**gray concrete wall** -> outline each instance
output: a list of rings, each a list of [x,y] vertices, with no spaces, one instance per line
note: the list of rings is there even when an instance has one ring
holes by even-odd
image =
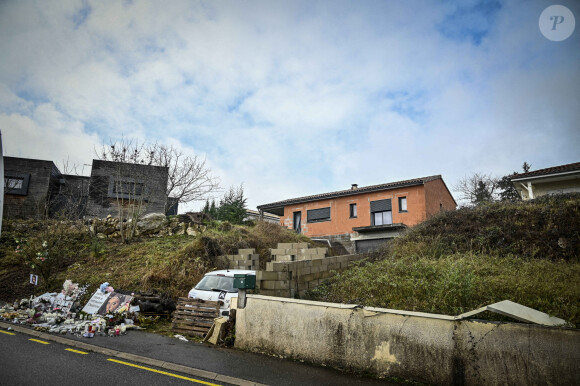
[[[88,202],[87,207],[87,215],[94,217],[103,218],[108,215],[117,216],[121,206],[126,211],[137,205],[142,211],[142,215],[150,213],[165,213],[167,178],[168,180],[168,168],[164,167],[136,164],[130,164],[99,160],[93,160],[91,172]],[[141,195],[134,195],[128,198],[112,192],[112,184],[119,181],[130,181],[143,184],[143,190]]]
[[[32,159],[12,157],[4,157],[4,169],[5,178],[26,178],[28,183],[27,189],[21,194],[12,194],[9,189],[6,190],[4,200],[4,218],[38,218],[42,217],[46,214],[48,209],[49,199],[53,169],[57,168],[52,161],[48,161]]]
[[[580,330],[553,328],[514,323],[498,323],[475,321],[454,321],[448,316],[372,308],[363,308],[358,306],[249,295],[245,309],[238,310],[236,324],[236,348],[282,355],[318,364],[371,373],[381,376],[400,377],[433,384],[482,385],[531,385],[542,384],[565,385],[577,384],[580,374]]]

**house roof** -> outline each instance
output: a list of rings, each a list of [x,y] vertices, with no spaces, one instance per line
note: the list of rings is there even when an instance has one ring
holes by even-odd
[[[512,181],[522,180],[537,177],[541,177],[554,175],[573,172],[580,171],[580,162],[557,166],[541,169],[525,173],[517,174],[511,177]]]
[[[441,175],[435,175],[433,176],[423,177],[419,178],[375,185],[332,192],[290,199],[257,206],[258,210],[265,211],[298,203],[311,202],[326,199],[330,199],[340,197],[356,195],[363,193],[367,193],[398,188],[401,187],[421,185],[433,180],[442,179]]]

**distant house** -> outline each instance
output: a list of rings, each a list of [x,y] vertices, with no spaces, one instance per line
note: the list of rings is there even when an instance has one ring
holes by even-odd
[[[455,210],[457,205],[440,175],[363,187],[352,185],[351,189],[285,200],[258,206],[259,211],[281,216],[281,224],[309,237],[323,239],[342,244],[350,252],[363,252],[372,250],[392,238],[398,236],[405,227],[415,225],[443,210]]]
[[[5,191],[3,216],[6,218],[34,218],[46,216],[51,212],[50,202],[57,195],[64,180],[62,175],[54,163],[51,161],[11,157],[4,157],[4,193]]]
[[[98,160],[93,160],[91,172],[87,208],[87,215],[102,218],[110,214],[114,216],[118,214],[120,208],[124,210],[133,205],[141,205],[144,213],[165,213],[165,207],[167,200],[166,190],[168,175],[168,168],[166,167]]]
[[[246,215],[244,219],[244,221],[255,221],[262,220],[268,222],[279,224],[280,222],[280,218],[279,216],[268,213],[264,213],[260,214],[260,212],[253,210],[248,210],[250,209],[246,210]]]
[[[4,218],[36,218],[64,213],[69,217],[105,217],[109,214],[118,215],[119,209],[125,209],[138,203],[144,214],[156,212],[164,213],[167,201],[166,188],[169,168],[156,166],[123,163],[109,161],[93,160],[91,176],[79,176],[62,174],[52,161],[12,157],[4,157],[5,175],[4,181],[5,187]],[[177,212],[177,203],[172,200],[170,210]]]
[[[580,162],[546,168],[521,174],[517,174],[511,177],[511,181],[514,186],[523,200],[529,200],[541,196],[551,194],[556,194],[574,192],[580,192]]]

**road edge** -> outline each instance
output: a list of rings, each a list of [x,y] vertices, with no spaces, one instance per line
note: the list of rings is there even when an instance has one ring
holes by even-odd
[[[168,362],[133,354],[105,348],[87,343],[74,340],[34,330],[14,324],[4,322],[0,322],[0,328],[8,329],[10,327],[13,331],[62,344],[76,348],[85,350],[139,363],[179,372],[220,382],[224,382],[235,385],[244,386],[268,386],[259,383],[203,370]]]

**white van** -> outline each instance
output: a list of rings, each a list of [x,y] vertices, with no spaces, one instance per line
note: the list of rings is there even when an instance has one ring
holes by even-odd
[[[220,270],[207,273],[195,287],[189,291],[188,298],[199,299],[210,301],[223,301],[224,303],[220,310],[220,316],[229,317],[230,306],[232,297],[237,297],[238,289],[234,288],[234,275],[238,274],[251,275],[256,275],[256,271],[252,270],[238,270],[233,269],[229,270]]]

